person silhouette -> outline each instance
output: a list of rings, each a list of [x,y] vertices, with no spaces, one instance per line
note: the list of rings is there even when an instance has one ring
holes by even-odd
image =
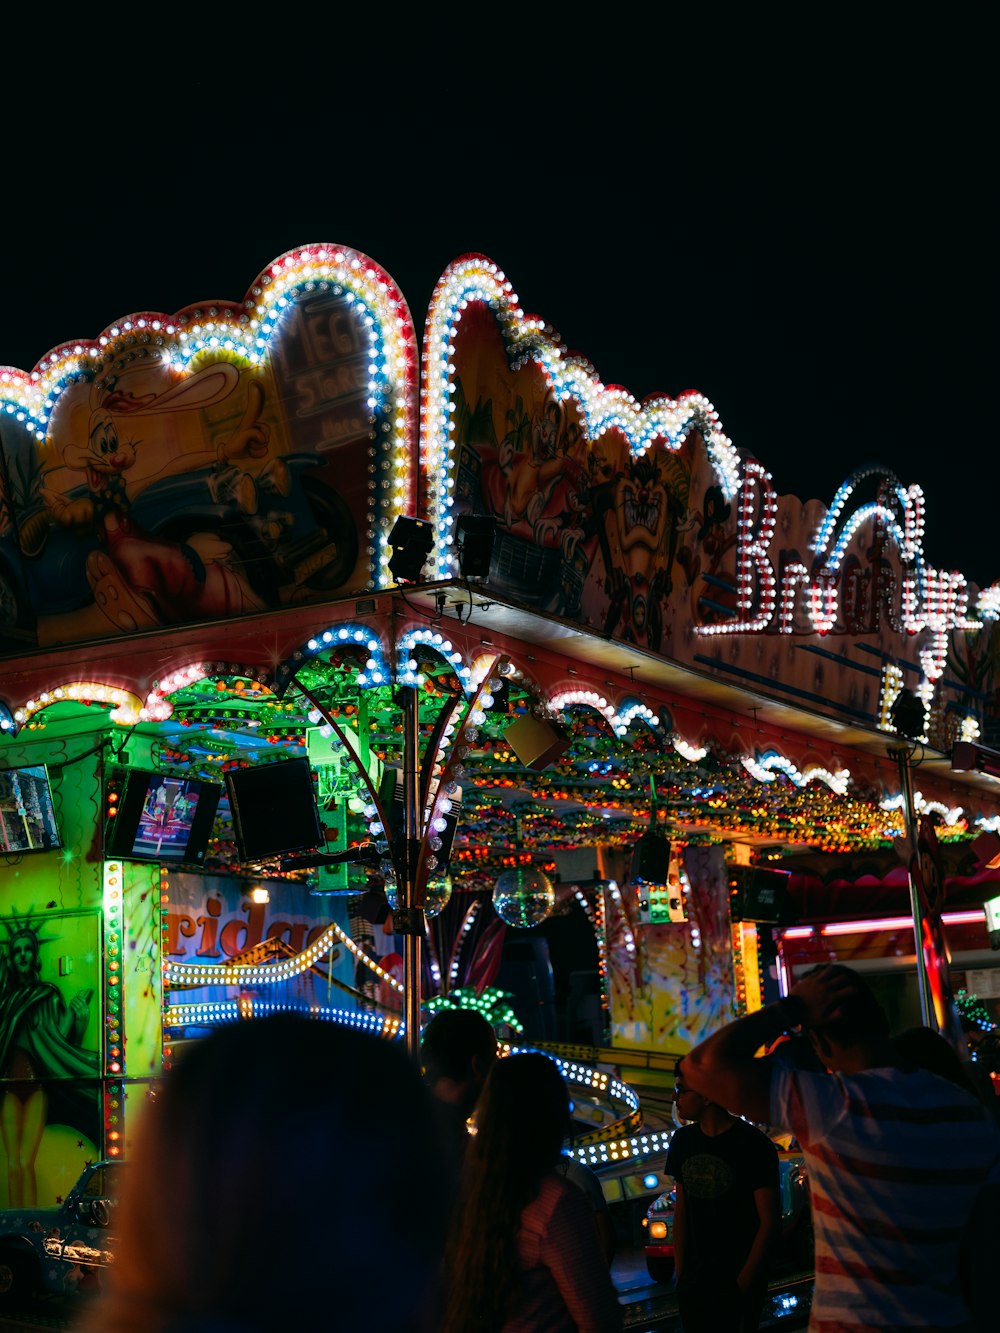
[[[873,1328],[971,1328],[973,1313],[960,1285],[965,1228],[1000,1163],[1000,1133],[982,1101],[959,1082],[930,1070],[925,1041],[919,1064],[901,1055],[891,1036],[887,1015],[864,977],[844,964],[822,965],[801,976],[782,999],[720,1028],[684,1057],[680,1068],[686,1085],[757,1122],[784,1126],[796,1136],[807,1163],[815,1231],[816,1277],[810,1327],[865,1330]],[[804,1030],[823,1066],[818,1073],[755,1052],[789,1028]]]
[[[435,1333],[437,1321],[437,1287],[446,1223],[446,1205],[438,1185],[446,1159],[420,1073],[399,1044],[301,1014],[283,1013],[223,1026],[187,1048],[142,1115],[114,1228],[120,1241],[105,1291],[93,1300],[80,1327],[90,1333],[263,1333],[282,1326],[322,1327],[333,1319],[337,1328],[355,1333],[379,1326],[401,1333]],[[393,1200],[419,1201],[420,1224],[392,1227]]]
[[[591,1205],[583,1191],[555,1171],[570,1125],[569,1100],[565,1082],[554,1060],[541,1052],[523,1052],[498,1060],[490,1071],[476,1108],[475,1131],[466,1153],[461,1189],[446,1248],[443,1333],[618,1333],[624,1316],[608,1269]]]
[[[767,1289],[768,1270],[780,1232],[781,1214],[778,1149],[764,1133],[688,1087],[677,1069],[673,1103],[684,1122],[670,1138],[665,1170],[677,1180],[673,1229],[679,1313],[685,1333],[750,1333],[757,1329]]]

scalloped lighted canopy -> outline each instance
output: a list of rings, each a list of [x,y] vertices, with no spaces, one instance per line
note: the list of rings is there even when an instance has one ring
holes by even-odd
[[[464,255],[449,266],[434,289],[421,354],[404,296],[376,261],[347,247],[316,243],[279,256],[259,274],[240,303],[197,303],[171,316],[144,311],[119,320],[93,341],[58,345],[32,372],[0,371],[0,650],[8,653],[308,607],[392,586],[389,536],[400,515],[428,518],[436,535],[424,578],[461,579],[455,520],[473,514],[496,523],[488,588],[499,599],[850,725],[878,727],[902,685],[913,688],[927,711],[926,737],[940,747],[996,727],[993,632],[1000,602],[996,586],[977,595],[960,573],[935,570],[924,560],[922,493],[876,465],[857,468],[829,506],[776,495],[765,466],[734,447],[704,394],[636,400],[565,349],[541,318],[525,315],[505,274],[485,255]]]

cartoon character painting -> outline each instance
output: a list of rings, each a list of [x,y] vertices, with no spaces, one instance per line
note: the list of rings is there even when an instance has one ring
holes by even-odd
[[[370,575],[358,536],[373,488],[367,453],[371,434],[359,434],[354,389],[330,407],[339,434],[304,387],[321,371],[341,387],[343,366],[354,377],[355,354],[317,368],[302,355],[304,330],[290,319],[281,356],[252,366],[210,352],[181,370],[169,351],[153,346],[107,352],[94,380],[81,376],[67,384],[52,407],[43,442],[19,417],[0,413],[0,652],[27,643],[45,647],[158,627],[225,619],[321,600],[346,586],[367,586]],[[351,408],[346,422],[335,415],[344,397]]]
[[[667,609],[681,553],[681,538],[695,520],[688,510],[693,478],[690,451],[668,450],[658,445],[635,456],[621,430],[612,425],[588,439],[577,403],[547,383],[522,381],[512,398],[471,396],[456,375],[457,435],[461,443],[455,491],[472,512],[492,514],[497,519],[497,536],[490,573],[491,582],[527,604],[601,628],[604,634],[660,651],[670,627]]]
[[[501,515],[505,527],[513,529],[520,524],[526,524],[537,544],[545,545],[555,526],[547,510],[556,483],[563,468],[563,457],[559,447],[564,423],[564,408],[549,391],[538,412],[532,417],[528,434],[528,449],[519,449],[519,432],[513,430],[507,433],[500,442],[497,461],[504,482]]]
[[[74,531],[95,533],[99,546],[87,557],[86,570],[95,603],[118,628],[125,631],[191,620],[235,615],[261,606],[235,560],[231,548],[212,533],[195,534],[185,541],[170,541],[152,536],[135,516],[135,499],[153,478],[137,467],[143,440],[125,425],[139,427],[144,416],[204,408],[228,398],[240,385],[239,371],[227,363],[216,363],[158,394],[134,395],[113,376],[95,381],[91,391],[91,412],[86,440],[66,440],[60,452],[66,468],[85,473],[86,493],[72,498],[45,485],[40,489],[53,523]],[[158,477],[189,471],[199,466],[261,456],[267,452],[269,427],[260,419],[265,395],[258,381],[247,382],[245,406],[237,429],[219,444],[215,454],[174,453],[153,476]]]

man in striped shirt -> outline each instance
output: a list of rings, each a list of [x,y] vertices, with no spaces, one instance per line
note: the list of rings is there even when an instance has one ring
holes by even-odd
[[[961,1293],[960,1260],[966,1224],[1000,1154],[1000,1134],[983,1104],[966,1090],[927,1070],[902,1065],[891,1043],[886,1015],[863,979],[849,968],[837,965],[818,968],[800,979],[785,998],[724,1027],[696,1048],[682,1061],[684,1083],[712,1100],[753,1120],[787,1128],[795,1135],[806,1158],[815,1228],[816,1276],[810,1328],[815,1333],[926,1328],[964,1333],[977,1327]],[[757,1058],[758,1049],[789,1029],[805,1029],[827,1073],[802,1070],[774,1058]]]

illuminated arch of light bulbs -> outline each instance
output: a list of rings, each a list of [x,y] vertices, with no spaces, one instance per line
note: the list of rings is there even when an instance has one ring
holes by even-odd
[[[692,745],[676,734],[671,737],[671,745],[677,753],[690,762],[699,762],[709,755],[709,747]]]
[[[779,774],[788,777],[798,788],[803,788],[813,781],[821,781],[837,795],[845,796],[850,780],[850,771],[845,768],[833,772],[821,766],[812,766],[802,772],[790,761],[774,751],[770,751],[754,758],[745,756],[741,760],[743,767],[759,782],[773,782]]]
[[[294,652],[290,663],[283,664],[278,671],[279,676],[286,679],[291,676],[302,662],[327,650],[335,650],[339,647],[364,647],[369,655],[365,665],[356,676],[356,684],[362,688],[370,688],[391,683],[392,674],[385,658],[380,640],[367,625],[351,623],[343,623],[329,628],[311,637],[304,646]]]
[[[454,649],[454,645],[439,632],[426,629],[417,629],[406,632],[399,641],[398,654],[397,684],[415,686],[423,683],[424,678],[417,670],[417,665],[411,656],[413,649],[421,644],[431,648],[450,665],[467,695],[473,687],[473,670],[465,665],[461,653]]]
[[[122,725],[133,725],[140,720],[142,713],[141,700],[133,693],[124,689],[95,682],[72,682],[41,692],[37,698],[30,699],[13,713],[13,722],[17,728],[30,724],[32,718],[50,706],[64,702],[98,703],[112,706],[109,715],[111,720]]]
[[[416,337],[405,300],[387,273],[370,258],[348,247],[319,243],[292,250],[274,260],[256,279],[240,306],[214,302],[195,315],[135,314],[108,327],[95,341],[66,342],[47,354],[30,374],[10,367],[0,371],[0,410],[25,426],[40,442],[45,440],[53,410],[63,392],[74,383],[95,377],[107,351],[120,346],[159,347],[174,366],[183,370],[202,353],[222,352],[256,366],[263,363],[286,313],[303,293],[330,292],[353,304],[368,336],[368,410],[373,415],[383,415],[389,427],[387,439],[379,441],[392,472],[384,499],[377,494],[377,549],[373,552],[377,586],[390,586],[388,535],[393,517],[412,509],[416,480],[412,462],[416,425],[414,394],[417,371]]]
[[[660,724],[659,716],[641,702],[633,700],[626,700],[611,721],[616,734],[620,738],[625,736],[634,720],[644,722],[650,729],[657,729]]]
[[[154,683],[139,714],[139,721],[164,721],[170,718],[173,712],[172,695],[205,679],[219,680],[229,676],[245,678],[253,683],[246,697],[255,699],[259,696],[274,697],[273,689],[262,677],[260,667],[243,664],[196,661],[174,670],[169,675]]]
[[[207,664],[200,662],[193,662],[172,672],[161,680],[154,683],[141,711],[140,720],[147,721],[163,721],[169,718],[174,710],[169,696],[207,677],[208,672]]]
[[[830,541],[837,528],[829,523],[830,514],[841,511],[833,507],[824,520],[812,546],[824,560],[826,567],[832,571],[838,570],[850,544],[858,529],[873,518],[880,518],[889,534],[895,539],[904,563],[914,563],[918,580],[922,577],[922,536],[924,528],[922,508],[923,495],[919,485],[905,489],[897,485],[896,492],[904,509],[904,526],[900,526],[896,514],[883,504],[874,501],[855,509],[830,548]]]
[[[270,985],[288,981],[307,971],[329,952],[336,942],[343,944],[354,956],[372,970],[379,979],[400,993],[404,990],[402,984],[373,960],[335,923],[331,923],[312,943],[294,957],[261,964],[221,964],[209,965],[166,961],[163,966],[164,983],[169,986],[197,987],[227,985]]]
[[[947,827],[957,827],[964,821],[964,806],[949,807],[938,801],[927,801],[920,791],[914,791],[914,808],[917,813],[939,814]],[[880,801],[879,808],[886,812],[903,811],[905,804],[905,798],[901,793]],[[987,828],[987,821],[982,821],[982,827]],[[977,823],[981,821],[981,816]]]
[[[496,264],[481,254],[463,255],[445,270],[432,295],[426,326],[420,414],[421,467],[432,480],[429,515],[435,528],[435,578],[448,577],[456,560],[453,552],[454,434],[454,338],[463,312],[471,304],[483,303],[494,311],[514,364],[530,359],[539,365],[560,401],[572,397],[579,403],[586,437],[593,442],[612,428],[623,432],[634,455],[641,456],[659,439],[672,451],[679,448],[693,427],[701,430],[726,499],[733,499],[739,484],[739,456],[723,431],[714,406],[700,393],[683,394],[676,400],[658,395],[639,404],[624,388],[604,386],[584,359],[568,356],[565,347],[553,339],[542,320],[524,315],[510,282]]]
[[[838,553],[833,568],[838,567],[850,538],[863,519],[877,512],[882,516],[899,546],[901,557],[906,563],[916,560],[919,566],[924,531],[923,492],[919,486],[903,487],[896,476],[881,465],[869,465],[856,470],[840,485],[810,547],[821,557],[826,557],[839,522],[850,498],[861,482],[872,476],[882,476],[891,486],[900,503],[904,516],[904,528],[900,528],[895,514],[878,505],[863,506],[854,513],[846,531],[837,541],[832,550]]]
[[[606,698],[594,691],[583,688],[579,688],[557,692],[549,700],[549,707],[554,711],[561,711],[574,707],[582,707],[590,709],[600,714],[613,726],[617,716],[615,708],[609,704]]]

